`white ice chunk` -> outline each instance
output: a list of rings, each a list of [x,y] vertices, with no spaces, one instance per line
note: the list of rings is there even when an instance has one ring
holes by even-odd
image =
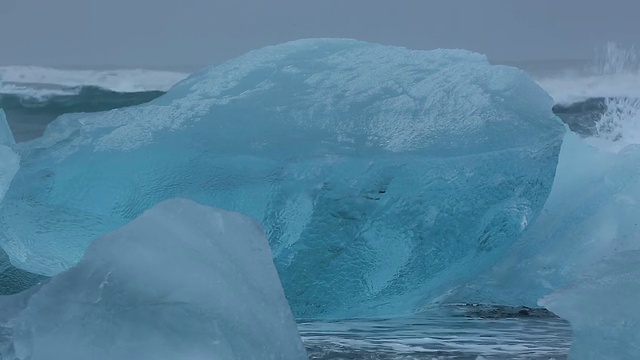
[[[0,298],[2,333],[0,348],[0,358],[39,360],[175,359],[257,359],[305,359],[306,355],[272,261],[269,248],[261,228],[255,221],[240,214],[203,206],[189,200],[172,199],[158,205],[123,227],[94,241],[78,265],[31,290],[17,295]]]

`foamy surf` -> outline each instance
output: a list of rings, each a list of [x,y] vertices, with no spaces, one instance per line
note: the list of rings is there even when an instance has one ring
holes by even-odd
[[[493,318],[473,316],[468,313],[474,307],[464,306],[455,306],[404,318],[327,321],[300,321],[299,330],[311,359],[372,359],[441,360],[450,359],[511,360],[515,359],[532,360],[566,359],[572,339],[571,330],[567,322],[554,316],[497,317]]]
[[[572,106],[585,110],[583,114],[573,114],[580,121],[579,116],[583,115],[583,125],[590,129],[585,141],[589,144],[604,151],[617,153],[627,146],[640,144],[640,66],[639,57],[634,48],[626,49],[610,42],[603,50],[600,57],[588,68],[581,72],[573,71],[568,71],[558,76],[536,78],[537,83],[549,93],[557,104],[568,107]],[[594,112],[593,103],[598,108]],[[592,113],[587,115],[586,108]],[[591,105],[586,104],[591,101]]]
[[[597,59],[584,69],[568,69],[558,74],[535,77],[536,82],[551,95],[556,103],[565,105],[586,100],[592,98],[640,97],[640,71],[637,52],[633,48],[627,49],[614,43],[609,43],[599,53]]]

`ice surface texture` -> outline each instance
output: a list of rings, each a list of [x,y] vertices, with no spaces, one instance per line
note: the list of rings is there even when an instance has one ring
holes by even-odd
[[[550,191],[564,128],[551,111],[552,99],[522,71],[504,66],[491,66],[484,56],[461,50],[416,51],[348,40],[302,40],[255,51],[224,64],[197,72],[148,105],[95,115],[65,116],[53,122],[41,139],[19,146],[24,162],[0,210],[0,243],[18,267],[50,276],[75,264],[93,238],[119,227],[162,200],[178,196],[193,199],[201,203],[237,211],[257,219],[264,226],[282,282],[295,313],[300,316],[387,314],[411,311],[494,263],[506,246],[536,217]]]
[[[261,228],[255,221],[240,214],[203,206],[185,199],[172,199],[158,205],[123,227],[94,241],[79,264],[24,293],[0,298],[0,313],[2,332],[0,347],[2,358],[39,360],[122,359],[219,359],[223,360],[306,359],[306,355],[272,261],[269,247]]]
[[[575,283],[541,300],[540,305],[544,306],[570,321],[574,334],[570,355],[570,359],[591,360],[607,359],[630,360],[637,359],[640,352],[640,308],[638,304],[640,297],[640,251],[621,252],[594,265]]]

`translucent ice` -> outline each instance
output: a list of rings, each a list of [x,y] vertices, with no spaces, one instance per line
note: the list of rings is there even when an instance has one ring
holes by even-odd
[[[587,272],[582,274],[581,279],[567,287],[541,300],[540,305],[544,306],[570,321],[574,334],[570,355],[570,359],[591,360],[609,359],[628,360],[637,359],[640,352],[640,308],[637,303],[640,298],[640,251],[628,251],[619,253],[592,266]]]
[[[23,293],[11,296],[0,297],[0,317],[2,321],[0,344],[0,358],[40,360],[75,359],[131,359],[142,360],[209,359],[232,360],[259,359],[306,359],[305,351],[279,281],[262,229],[255,221],[239,214],[200,205],[189,200],[173,199],[161,203],[125,226],[94,241],[78,265]]]
[[[303,40],[255,51],[232,61],[196,73],[150,104],[96,115],[65,116],[52,124],[41,139],[19,146],[25,161],[0,211],[0,243],[18,267],[51,276],[75,264],[93,238],[122,225],[164,199],[180,196],[247,214],[259,220],[265,228],[284,287],[295,313],[301,316],[349,315],[411,311],[495,262],[506,247],[536,217],[551,187],[564,128],[551,112],[552,99],[523,72],[513,68],[490,65],[484,56],[457,50],[416,51],[348,40]]]

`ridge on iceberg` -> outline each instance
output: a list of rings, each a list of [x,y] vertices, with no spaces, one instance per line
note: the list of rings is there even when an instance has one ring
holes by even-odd
[[[240,214],[203,206],[185,199],[172,199],[158,205],[123,227],[94,241],[78,265],[25,292],[16,295],[0,297],[0,313],[2,336],[0,340],[0,358],[40,360],[77,359],[154,359],[218,359],[223,360],[306,359],[306,354],[271,258],[269,248],[261,228],[255,221]]]
[[[50,125],[42,138],[17,146],[24,161],[0,209],[0,243],[17,267],[49,276],[74,266],[94,237],[118,228],[164,199],[183,196],[205,204],[237,211],[259,220],[265,229],[281,279],[295,314],[302,317],[349,316],[411,312],[490,266],[538,214],[551,188],[564,128],[551,111],[552,99],[523,72],[514,68],[490,65],[484,56],[461,50],[416,51],[349,40],[318,39],[297,41],[254,51],[231,61],[195,73],[149,104],[97,114],[63,116]]]
[[[47,86],[53,94],[57,90],[92,86],[119,92],[133,92],[158,90],[167,91],[171,86],[187,77],[187,74],[178,72],[137,69],[101,70],[66,70],[33,66],[0,66],[0,94],[30,89],[45,91]]]

